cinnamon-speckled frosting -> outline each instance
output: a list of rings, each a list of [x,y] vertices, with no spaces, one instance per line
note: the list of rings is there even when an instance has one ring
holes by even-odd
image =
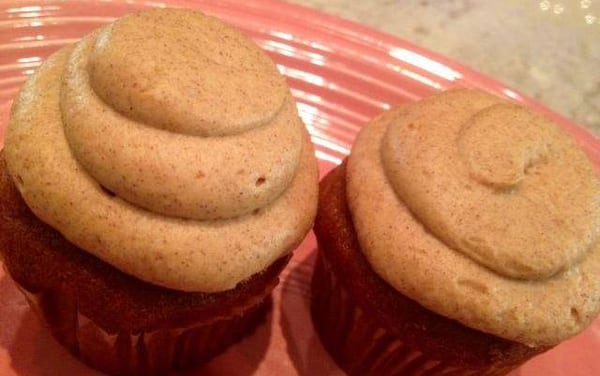
[[[70,241],[125,272],[152,283],[179,290],[211,292],[224,291],[263,269],[298,244],[310,228],[316,209],[318,172],[310,139],[297,114],[288,86],[274,64],[250,39],[216,19],[190,10],[160,9],[126,16],[53,55],[27,82],[13,106],[5,148],[8,169],[27,204],[38,217],[62,233]]]
[[[600,182],[592,165],[577,144],[556,125],[523,108],[482,92],[464,89],[442,93],[388,112],[375,119],[359,134],[348,161],[347,180],[347,199],[361,247],[374,270],[396,289],[429,309],[485,332],[532,346],[553,345],[585,328],[600,310]]]

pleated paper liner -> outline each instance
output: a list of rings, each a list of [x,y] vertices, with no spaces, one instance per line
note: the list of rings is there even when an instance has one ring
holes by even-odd
[[[324,346],[340,367],[351,376],[383,375],[422,376],[426,375],[487,376],[496,376],[505,375],[519,366],[499,367],[492,365],[485,369],[471,369],[459,367],[436,359],[434,354],[428,354],[426,350],[411,348],[402,341],[402,337],[389,331],[357,304],[348,290],[337,277],[325,257],[320,253],[316,262],[312,285],[312,302],[311,307],[313,322]]]
[[[272,300],[270,295],[240,314],[218,320],[211,323],[134,333],[123,332],[109,333],[79,311],[77,300],[69,295],[51,290],[32,292],[17,283],[17,286],[25,296],[29,304],[52,333],[56,340],[64,346],[75,356],[90,366],[112,375],[163,375],[173,371],[183,371],[199,366],[222,352],[231,345],[254,331],[256,327],[264,321],[267,313],[272,308]]]

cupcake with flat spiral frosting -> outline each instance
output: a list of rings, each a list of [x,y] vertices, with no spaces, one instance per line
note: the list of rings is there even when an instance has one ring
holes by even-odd
[[[392,285],[428,307],[481,330],[534,346],[555,344],[584,329],[596,315],[600,306],[600,290],[595,277],[600,271],[600,185],[594,169],[581,148],[556,125],[521,107],[503,101],[493,96],[465,91],[452,92],[420,102],[387,126],[365,131],[358,141],[348,166],[348,201],[363,250],[375,269]],[[375,193],[370,188],[395,203],[379,209],[368,197]],[[428,268],[399,270],[409,260]],[[394,241],[415,251],[398,253]],[[370,148],[374,157],[358,158]],[[396,235],[388,237],[389,226],[398,231]],[[399,231],[410,225],[410,231]]]
[[[445,92],[393,109],[372,120],[359,134],[346,164],[323,180],[315,230],[322,252],[313,287],[318,302],[337,301],[335,289],[358,291],[338,312],[367,311],[357,330],[335,350],[329,341],[341,333],[321,335],[350,373],[365,374],[358,364],[379,375],[392,370],[435,370],[440,373],[504,374],[535,355],[586,329],[600,310],[600,181],[584,150],[556,124],[522,107],[480,91],[463,89]],[[348,349],[361,333],[374,333],[384,330],[360,349]],[[317,326],[327,327],[318,303],[313,306]],[[344,195],[344,199],[331,199],[335,195]],[[336,316],[334,322],[345,321]]]
[[[28,80],[13,106],[4,153],[6,169],[24,202],[37,218],[62,235],[68,243],[140,283],[184,293],[220,296],[237,291],[263,275],[270,275],[267,288],[251,299],[247,296],[239,313],[265,299],[278,277],[268,270],[278,268],[309,231],[316,211],[318,171],[309,135],[299,118],[286,81],[272,61],[249,39],[217,19],[189,10],[159,9],[127,16],[88,35],[79,42],[56,53]]]

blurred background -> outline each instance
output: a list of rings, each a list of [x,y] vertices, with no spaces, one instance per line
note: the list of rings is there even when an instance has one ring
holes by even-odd
[[[286,0],[292,3],[306,6],[337,16],[373,27],[442,54],[498,80],[541,102],[591,130],[600,138],[600,0],[504,0],[500,1],[466,0]]]

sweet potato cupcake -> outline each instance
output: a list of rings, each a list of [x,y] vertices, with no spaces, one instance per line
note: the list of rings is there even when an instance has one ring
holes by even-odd
[[[28,81],[14,102],[0,163],[0,252],[6,269],[59,342],[88,364],[110,374],[157,374],[201,364],[242,337],[261,321],[268,307],[270,293],[292,252],[311,227],[316,210],[318,173],[313,149],[285,81],[272,61],[250,39],[214,18],[189,10],[160,9],[126,16],[52,55]]]
[[[347,160],[322,180],[315,229],[320,248],[312,286],[312,318],[324,345],[342,368],[352,375],[501,375],[586,328],[600,310],[600,182],[590,162],[577,144],[556,125],[527,110],[483,92],[467,89],[446,92],[386,112],[362,129]]]

